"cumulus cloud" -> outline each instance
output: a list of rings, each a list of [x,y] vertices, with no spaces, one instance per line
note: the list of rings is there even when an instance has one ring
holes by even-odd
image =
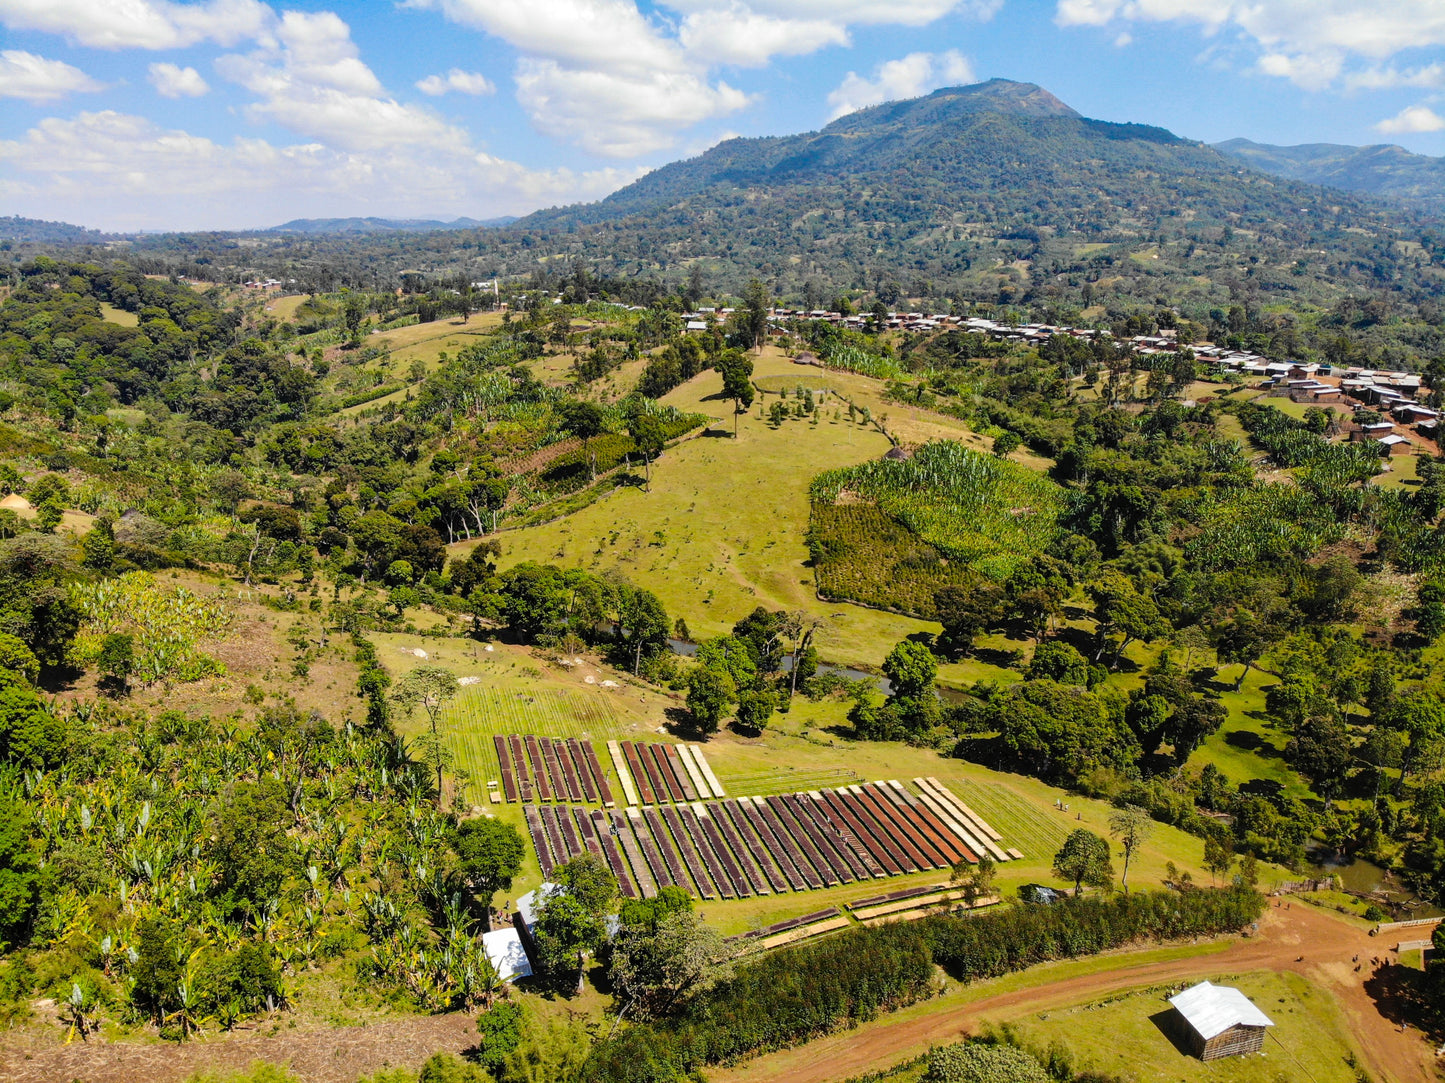
[[[671,146],[678,132],[702,120],[740,110],[748,103],[748,96],[722,82],[712,85],[688,72],[614,73],[570,68],[549,60],[523,59],[516,71],[518,99],[541,131],[576,143],[591,152],[612,157],[633,157]]]
[[[439,10],[448,20],[477,29],[509,43],[521,53],[515,71],[518,99],[537,129],[602,154],[627,156],[676,145],[682,129],[745,108],[750,98],[711,73],[715,66],[760,67],[776,56],[806,55],[827,47],[850,45],[850,27],[882,25],[922,26],[950,14],[987,20],[1000,8],[1003,0],[659,0],[659,11],[646,15],[635,0],[405,0],[406,6]]]
[[[1291,80],[1307,89],[1317,89],[1338,79],[1350,57],[1378,63],[1404,50],[1445,44],[1445,5],[1435,0],[1292,0],[1057,0],[1055,21],[1064,26],[1104,26],[1116,20],[1193,23],[1210,35],[1231,28],[1260,49],[1259,71]]]
[[[0,97],[15,98],[38,104],[55,101],[74,93],[102,90],[102,85],[80,70],[66,63],[18,50],[6,50],[0,53]]]
[[[825,19],[794,19],[759,13],[739,2],[727,6],[692,12],[682,22],[679,34],[680,43],[690,54],[704,61],[742,66],[762,66],[776,55],[806,55],[826,46],[851,44],[846,25]]]
[[[989,19],[1001,8],[1003,0],[746,0],[747,9],[757,14],[792,21],[824,20],[841,25],[890,25],[923,26],[951,13],[981,21]],[[665,0],[667,8],[686,13],[714,12],[734,6],[727,0]]]
[[[1445,64],[1435,63],[1418,68],[1401,70],[1392,66],[1384,68],[1372,68],[1350,74],[1344,82],[1349,89],[1390,89],[1402,87],[1431,88],[1445,87]]]
[[[411,153],[386,148],[364,152],[344,152],[314,142],[282,147],[261,139],[237,139],[227,145],[180,130],[167,130],[144,118],[109,110],[44,120],[15,140],[0,141],[0,164],[8,166],[0,197],[20,213],[93,222],[107,228],[240,228],[267,225],[295,216],[332,215],[343,205],[351,213],[411,217],[435,214],[489,215],[526,212],[542,205],[599,197],[634,179],[638,171],[617,169],[579,172],[563,169],[538,171],[468,148]]]
[[[975,76],[970,61],[955,49],[940,53],[917,52],[879,65],[871,79],[866,79],[850,71],[841,84],[829,95],[828,102],[833,108],[831,119],[886,101],[917,97],[943,86],[974,82]]]
[[[1407,107],[1395,116],[1381,121],[1375,125],[1377,130],[1386,134],[1411,134],[1435,132],[1445,130],[1445,119],[1424,104]]]
[[[454,68],[443,75],[432,74],[416,82],[416,87],[428,96],[440,96],[450,92],[455,92],[473,95],[493,94],[496,87],[481,73],[464,71]]]
[[[186,97],[199,97],[208,93],[210,87],[194,67],[179,67],[173,63],[152,63],[149,67],[149,80],[157,93],[164,97],[175,99]]]
[[[272,9],[258,0],[209,0],[199,3],[175,3],[168,0],[0,0],[0,23],[13,30],[31,30],[59,34],[82,46],[111,49],[136,48],[159,50],[185,48],[208,40],[226,47],[263,37],[275,18]]]
[[[462,147],[468,143],[466,134],[427,111],[384,96],[380,81],[360,58],[347,24],[333,13],[287,11],[275,30],[275,45],[244,55],[230,54],[217,60],[218,73],[256,94],[260,100],[245,107],[245,115],[258,122],[274,122],[294,132],[346,150],[419,145]]]

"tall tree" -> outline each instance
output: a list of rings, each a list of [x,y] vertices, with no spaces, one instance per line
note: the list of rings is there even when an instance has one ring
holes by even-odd
[[[750,341],[750,347],[760,350],[766,338],[769,301],[766,289],[759,279],[754,278],[747,285],[744,296],[744,304],[740,322]]]
[[[1124,856],[1124,864],[1120,885],[1128,892],[1127,879],[1130,862],[1138,850],[1146,844],[1153,831],[1153,822],[1147,810],[1135,805],[1126,805],[1111,813],[1109,820],[1111,835],[1120,841]]]
[[[439,719],[448,704],[458,693],[459,687],[455,673],[443,667],[431,666],[419,666],[409,671],[396,681],[390,693],[391,701],[410,715],[420,706],[425,712],[429,721],[429,738],[426,743],[428,760],[435,767],[438,807],[443,805],[442,771],[446,758],[446,751],[439,734]]]
[[[570,400],[561,407],[561,429],[580,439],[583,444],[584,455],[587,459],[590,480],[596,481],[596,463],[590,447],[591,440],[605,431],[605,420],[601,408],[595,403],[577,400]]]
[[[665,444],[665,430],[661,421],[654,415],[638,412],[629,423],[629,433],[638,452],[644,463],[646,482],[646,488],[650,493],[650,464],[659,455]]]
[[[1105,888],[1112,884],[1113,870],[1108,843],[1101,837],[1083,828],[1078,828],[1071,832],[1054,858],[1053,871],[1059,878],[1075,883],[1075,896],[1079,895],[1084,884],[1094,887]]]
[[[734,407],[735,437],[738,431],[738,416],[749,409],[754,401],[755,392],[751,379],[754,365],[749,357],[736,351],[732,351],[720,361],[719,366],[723,379],[723,396],[733,401]]]
[[[586,853],[556,868],[553,878],[557,886],[543,901],[536,923],[536,938],[545,969],[555,974],[575,966],[577,993],[581,991],[587,953],[596,949],[605,937],[607,919],[615,905],[618,889],[617,880],[610,870],[594,855]]]

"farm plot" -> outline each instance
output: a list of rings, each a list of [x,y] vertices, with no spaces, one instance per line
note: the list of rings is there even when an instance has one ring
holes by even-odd
[[[622,736],[627,728],[604,695],[590,696],[563,690],[541,689],[526,694],[472,686],[462,690],[448,710],[442,722],[442,730],[456,763],[479,786],[502,778],[502,772],[493,740],[494,735],[525,734],[561,739],[588,737],[595,741]],[[567,800],[566,784],[557,799]]]
[[[1003,846],[1016,847],[1030,857],[1046,859],[1058,851],[1069,831],[1068,820],[1047,806],[1036,806],[1001,784],[942,777],[941,782],[979,814],[1003,836]]]
[[[921,576],[931,590],[955,580],[959,568],[974,568],[993,578],[1005,578],[1020,562],[1048,549],[1057,535],[1063,490],[1045,477],[1016,463],[978,452],[953,440],[927,443],[908,460],[881,459],[817,475],[810,489],[812,512],[810,542],[820,590],[828,597],[851,598],[922,613],[927,607],[909,583]],[[877,539],[885,541],[881,560]]]
[[[860,776],[855,771],[844,767],[807,771],[792,770],[749,774],[723,774],[720,778],[727,790],[731,793],[767,796],[813,789],[835,788],[857,782]]]

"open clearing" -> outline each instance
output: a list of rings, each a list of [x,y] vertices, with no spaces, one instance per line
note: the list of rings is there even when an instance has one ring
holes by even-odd
[[[658,593],[672,616],[683,616],[695,636],[720,635],[756,606],[801,610],[824,621],[816,642],[825,657],[839,662],[877,666],[895,642],[911,633],[938,627],[912,618],[817,600],[805,542],[809,510],[807,488],[817,471],[881,456],[891,445],[881,434],[829,406],[817,427],[796,418],[775,429],[759,417],[761,403],[739,420],[739,439],[731,439],[731,403],[718,397],[722,377],[710,370],[667,396],[663,401],[684,410],[726,419],[713,426],[713,436],[689,440],[667,451],[654,466],[651,492],[624,487],[564,520],[501,533],[504,566],[528,559],[597,571],[614,568]],[[757,361],[757,376],[797,375],[799,367],[778,356],[764,356]],[[928,435],[961,435],[931,422],[918,422],[932,430]]]

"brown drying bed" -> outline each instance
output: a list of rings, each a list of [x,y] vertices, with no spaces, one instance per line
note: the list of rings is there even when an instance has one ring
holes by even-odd
[[[836,907],[831,907],[799,917],[779,922],[774,924],[729,938],[735,941],[751,939],[769,936],[840,915],[840,910]]]

